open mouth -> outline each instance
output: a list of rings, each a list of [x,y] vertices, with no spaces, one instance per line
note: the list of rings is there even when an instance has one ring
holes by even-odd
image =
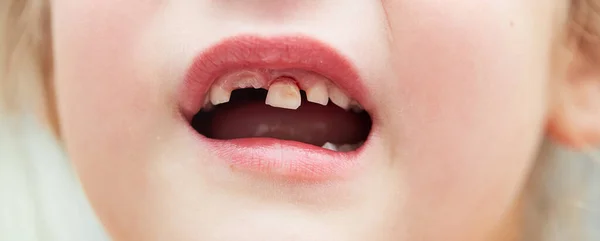
[[[308,72],[304,70],[268,70],[262,69],[250,70],[246,69],[227,74],[219,79],[212,85],[201,110],[192,120],[192,126],[202,135],[209,138],[221,140],[229,140],[245,138],[272,138],[290,141],[295,141],[320,147],[334,151],[347,152],[356,150],[365,142],[371,130],[372,121],[369,115],[356,100],[354,100],[328,79],[316,73]]]
[[[315,40],[302,37],[286,37],[266,38],[251,36],[242,36],[226,40],[206,50],[193,62],[185,79],[182,91],[181,112],[189,122],[201,146],[206,147],[231,167],[256,173],[304,179],[328,179],[345,175],[362,161],[365,147],[369,145],[373,130],[371,115],[373,107],[366,90],[353,65],[331,48]],[[199,155],[206,156],[205,151]]]

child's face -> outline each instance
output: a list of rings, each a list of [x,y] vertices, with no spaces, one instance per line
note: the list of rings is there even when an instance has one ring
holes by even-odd
[[[471,0],[451,1],[425,0],[325,0],[321,1],[257,0],[52,0],[55,77],[62,134],[69,154],[91,202],[108,231],[117,240],[225,240],[470,240],[484,237],[510,218],[534,161],[543,135],[551,73],[552,41],[567,1],[506,0],[490,1]],[[360,75],[360,82],[330,78],[346,92],[365,106],[373,121],[370,138],[362,148],[350,153],[326,152],[307,145],[262,138],[220,142],[204,138],[190,127],[189,118],[202,106],[207,86],[189,84],[238,70],[256,74],[260,68],[270,76],[285,66],[310,77]],[[262,106],[243,112],[243,102],[236,113],[215,109],[228,116],[214,132],[233,130],[267,117],[272,110]],[[299,109],[296,119],[305,124],[301,131],[329,120],[303,120],[304,116],[322,118],[327,110],[335,114],[339,125],[356,114],[343,113],[333,105],[328,109],[312,103],[315,112]],[[223,49],[198,57],[205,50],[220,44]],[[339,58],[331,56],[343,56],[353,67],[343,68]],[[318,132],[325,136],[335,126],[327,125]],[[194,62],[205,68],[187,73]],[[280,120],[294,114],[270,113]],[[326,45],[338,53],[316,50]],[[238,36],[238,41],[221,42]],[[301,86],[304,77],[295,77]]]

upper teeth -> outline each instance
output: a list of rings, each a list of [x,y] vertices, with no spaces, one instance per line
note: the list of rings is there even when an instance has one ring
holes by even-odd
[[[265,104],[275,107],[289,109],[297,109],[301,104],[300,88],[306,91],[307,101],[323,105],[327,105],[329,100],[336,105],[346,110],[361,111],[364,109],[354,100],[353,100],[338,87],[327,79],[323,77],[317,78],[313,76],[309,77],[298,78],[298,83],[291,78],[283,77],[277,79],[269,85],[267,80],[270,76],[264,78],[259,74],[248,75],[248,71],[244,71],[243,75],[234,73],[228,75],[214,83],[207,95],[205,103],[205,107],[209,107],[209,105],[217,105],[229,102],[232,90],[249,87],[269,89]]]
[[[329,90],[329,97],[333,103],[346,110],[350,108],[351,99],[338,88],[332,86]]]
[[[327,87],[326,83],[320,81],[315,83],[311,86],[304,91],[306,91],[307,99],[310,102],[317,103],[323,105],[327,105],[329,100],[328,90]]]
[[[290,109],[297,109],[301,104],[301,97],[300,90],[294,81],[286,78],[287,79],[280,79],[270,85],[267,96],[265,102],[265,104],[275,107]]]
[[[228,91],[224,89],[220,86],[213,86],[210,91],[209,95],[210,101],[213,105],[216,105],[229,102],[231,94],[231,91]]]

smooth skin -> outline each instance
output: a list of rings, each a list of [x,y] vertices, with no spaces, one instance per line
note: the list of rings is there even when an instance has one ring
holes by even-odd
[[[434,0],[156,0],[51,0],[56,96],[62,139],[92,205],[109,234],[117,241],[144,240],[215,241],[276,240],[319,241],[476,240],[511,239],[526,231],[520,229],[521,197],[543,139],[548,136],[564,144],[579,148],[600,143],[600,121],[600,75],[590,60],[582,57],[567,30],[569,0],[440,1]],[[199,52],[225,38],[241,34],[275,36],[299,33],[318,39],[334,47],[354,63],[366,83],[365,91],[374,102],[380,131],[366,151],[366,166],[357,174],[344,180],[313,184],[284,182],[241,175],[224,166],[209,149],[199,145],[178,112],[178,91],[187,67]]]

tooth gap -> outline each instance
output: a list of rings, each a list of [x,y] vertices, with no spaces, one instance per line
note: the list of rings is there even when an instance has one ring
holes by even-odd
[[[236,101],[255,100],[259,100],[261,101],[265,99],[267,94],[268,90],[267,90],[263,88],[241,88],[233,91],[232,90],[231,100],[229,101]]]

